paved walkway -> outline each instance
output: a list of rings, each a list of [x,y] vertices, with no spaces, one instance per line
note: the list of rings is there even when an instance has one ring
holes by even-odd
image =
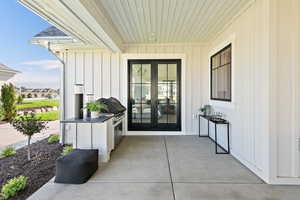
[[[7,146],[15,146],[16,148],[20,148],[27,144],[27,137],[20,133],[15,130],[9,123],[4,123],[6,124],[0,124],[0,151]],[[59,121],[51,121],[48,123],[48,127],[50,127],[41,133],[37,134],[32,138],[32,142],[42,139],[46,137],[51,134],[55,134],[59,133]]]
[[[255,175],[237,161],[231,155],[216,155],[214,152],[214,145],[209,139],[192,136],[129,136],[124,139],[117,150],[113,154],[110,162],[101,166],[94,176],[86,184],[78,185],[55,184],[51,181],[45,185],[28,199],[31,200],[142,200],[298,200],[300,195],[300,186],[273,186],[265,184]]]

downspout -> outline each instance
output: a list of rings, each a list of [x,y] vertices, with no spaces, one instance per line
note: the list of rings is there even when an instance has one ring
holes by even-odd
[[[60,61],[62,65],[61,74],[61,78],[62,84],[60,84],[60,102],[61,108],[60,106],[61,114],[61,120],[65,120],[65,93],[64,95],[65,87],[65,62],[58,56],[53,52],[50,46],[50,42],[48,40],[47,43],[47,48],[49,52],[53,55]],[[61,136],[61,143],[64,144],[65,144],[65,124],[61,124],[60,122]]]

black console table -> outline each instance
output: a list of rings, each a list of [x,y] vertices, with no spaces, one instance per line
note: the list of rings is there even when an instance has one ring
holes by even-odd
[[[207,137],[214,141],[215,145],[215,150],[216,154],[230,154],[230,142],[229,127],[229,123],[227,120],[219,118],[217,118],[213,116],[199,115],[199,137]],[[217,125],[219,125],[219,124],[228,126],[227,127],[227,150],[225,149],[220,145],[219,144],[217,140],[218,136],[217,129]],[[201,118],[203,118],[207,120],[208,124],[208,135],[201,135]],[[210,122],[214,123],[215,125],[215,140],[213,140],[210,136]],[[218,147],[219,147],[225,152],[220,152],[218,151]]]

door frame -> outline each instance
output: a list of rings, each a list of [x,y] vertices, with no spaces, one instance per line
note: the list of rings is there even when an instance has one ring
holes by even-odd
[[[182,59],[129,59],[127,65],[128,80],[127,83],[127,110],[127,130],[131,124],[131,131],[182,131],[181,108],[181,96],[182,98],[181,91],[181,65]],[[141,124],[137,127],[134,127],[133,124],[129,123],[129,118],[132,117],[129,112],[131,108],[130,99],[130,83],[129,79],[131,75],[130,70],[130,65],[135,64],[151,64],[151,78],[152,76],[151,84],[151,97],[157,96],[157,89],[153,88],[154,85],[157,85],[157,81],[153,76],[157,76],[158,68],[157,68],[159,64],[170,64],[168,63],[175,64],[176,62],[177,68],[177,76],[178,76],[176,85],[178,89],[177,93],[177,97],[176,112],[177,113],[176,118],[177,124],[161,124],[157,121],[152,120],[158,120],[156,113],[158,108],[153,101],[157,102],[158,99],[154,99],[151,98],[151,124]],[[154,121],[155,123],[153,127]],[[155,68],[152,67],[157,67]]]
[[[159,60],[174,59],[181,59],[181,131],[128,131],[128,121],[126,117],[125,127],[126,127],[125,135],[188,135],[186,128],[186,97],[185,93],[186,89],[186,54],[142,54],[128,53],[126,54],[121,54],[120,59],[121,64],[121,68],[120,83],[122,88],[120,92],[121,100],[124,105],[128,105],[128,87],[127,89],[128,81],[128,60],[137,60],[141,59],[150,60],[161,59]]]

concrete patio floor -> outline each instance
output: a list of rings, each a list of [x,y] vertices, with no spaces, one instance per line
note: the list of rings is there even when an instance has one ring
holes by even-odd
[[[31,200],[57,200],[61,199],[68,200],[152,200],[262,200],[298,200],[300,195],[300,186],[273,186],[265,184],[255,175],[237,161],[231,155],[216,155],[214,152],[214,145],[209,139],[192,136],[131,136],[125,138],[117,149],[112,154],[111,161],[104,165],[103,164],[87,184],[79,185],[74,185],[56,184],[51,181],[45,185],[28,199]]]

